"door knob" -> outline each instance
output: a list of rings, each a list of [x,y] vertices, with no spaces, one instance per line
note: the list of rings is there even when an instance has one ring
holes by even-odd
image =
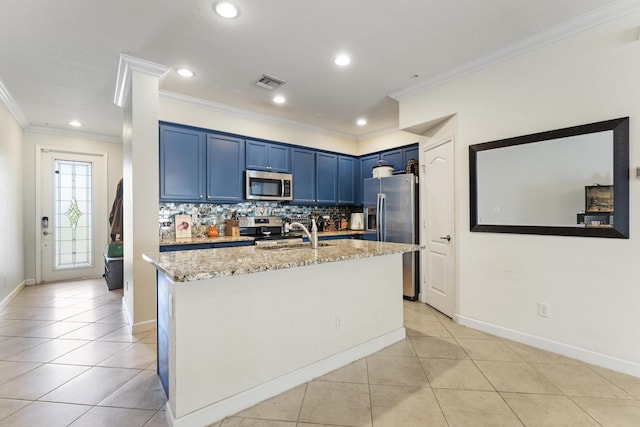
[[[50,234],[52,234],[47,231],[43,231],[43,235],[45,235],[45,236]]]
[[[448,236],[440,237],[440,239],[450,241],[451,239],[450,235],[446,235]]]

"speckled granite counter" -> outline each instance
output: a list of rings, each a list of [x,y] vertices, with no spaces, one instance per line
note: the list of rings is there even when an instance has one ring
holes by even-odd
[[[418,249],[416,245],[356,240],[337,240],[323,243],[318,249],[313,250],[308,246],[292,249],[279,250],[268,247],[249,246],[236,248],[214,249],[209,249],[150,254],[144,254],[143,258],[150,263],[174,282],[185,282],[209,279],[219,277],[235,276],[266,271],[286,269],[303,266],[379,256],[413,251]]]

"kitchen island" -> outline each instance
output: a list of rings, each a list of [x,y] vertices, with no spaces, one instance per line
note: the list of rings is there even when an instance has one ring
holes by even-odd
[[[197,426],[206,425],[375,352],[404,338],[402,307],[402,253],[419,249],[413,245],[355,240],[324,241],[315,251],[308,244],[285,247],[262,247],[254,246],[145,254],[144,258],[157,269],[158,334],[158,372],[168,394],[167,417],[174,426]]]

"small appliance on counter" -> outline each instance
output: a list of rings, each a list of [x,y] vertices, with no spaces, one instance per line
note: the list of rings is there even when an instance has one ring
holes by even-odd
[[[351,214],[350,225],[350,229],[353,230],[363,230],[364,226],[364,214],[362,213],[353,213]]]

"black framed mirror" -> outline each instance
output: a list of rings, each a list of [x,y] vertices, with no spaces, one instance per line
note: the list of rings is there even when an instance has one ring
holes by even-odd
[[[629,238],[629,117],[604,121],[483,143],[469,146],[470,190],[470,229],[474,232],[533,234],[614,238]]]

